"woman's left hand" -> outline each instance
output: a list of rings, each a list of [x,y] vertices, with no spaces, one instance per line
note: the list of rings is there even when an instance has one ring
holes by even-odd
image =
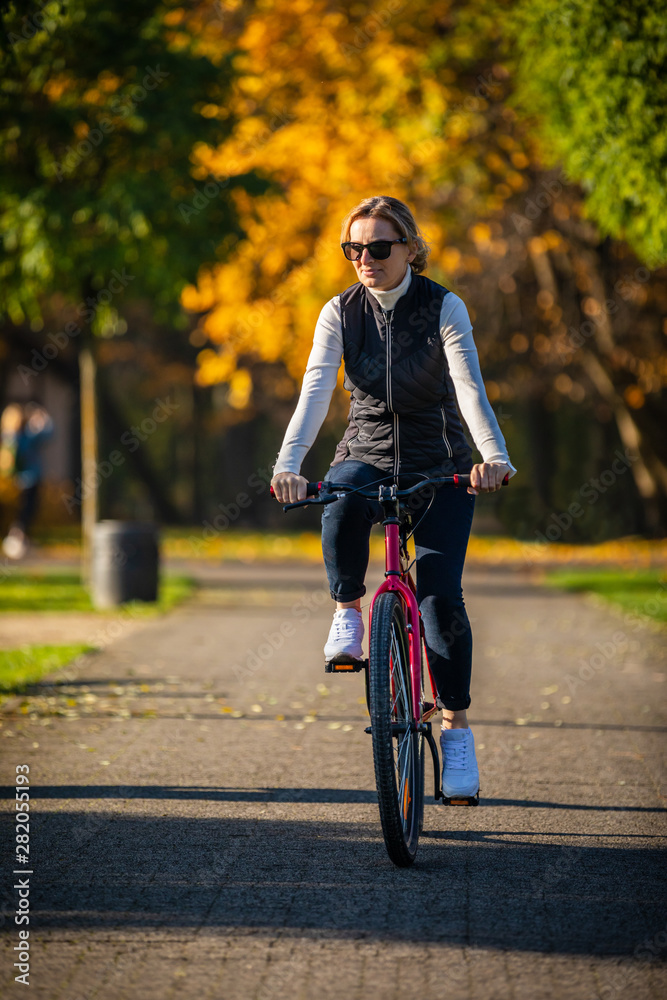
[[[473,466],[470,473],[471,485],[467,491],[475,495],[479,492],[494,492],[499,490],[506,475],[512,471],[509,465],[502,463],[481,463]]]

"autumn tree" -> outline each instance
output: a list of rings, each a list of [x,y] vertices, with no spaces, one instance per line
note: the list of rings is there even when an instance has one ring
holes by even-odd
[[[586,38],[592,23],[582,0],[558,7],[567,17],[552,43],[544,29],[554,5],[528,0],[513,20],[510,0],[470,0],[466,3],[387,0],[343,9],[325,0],[265,0],[252,4],[228,2],[217,9],[238,52],[229,106],[239,122],[220,147],[200,146],[197,157],[208,172],[259,170],[277,186],[258,199],[239,191],[234,200],[246,233],[225,263],[201,269],[197,282],[183,291],[183,305],[200,315],[200,383],[227,385],[229,406],[247,415],[281,406],[283,424],[289,417],[322,303],[355,280],[338,247],[340,220],[358,199],[386,192],[409,202],[433,245],[428,274],[465,298],[474,324],[492,399],[499,407],[514,400],[533,401],[541,413],[566,401],[584,408],[591,420],[614,417],[623,444],[633,452],[632,475],[647,507],[647,526],[657,531],[664,522],[665,473],[660,431],[664,378],[659,317],[665,286],[651,271],[664,249],[664,216],[656,202],[663,155],[656,110],[642,127],[653,157],[632,213],[631,202],[599,214],[612,199],[616,174],[608,170],[603,191],[590,192],[600,142],[594,134],[576,173],[575,138],[567,156],[568,121],[587,135],[591,127],[578,117],[586,96]],[[601,2],[593,54],[596,79],[605,80],[619,37],[625,57],[617,63],[611,96],[601,97],[597,113],[611,114],[622,99],[622,75],[636,72],[638,38],[651,44],[641,69],[649,88],[660,56],[656,18],[636,17],[622,5]],[[615,141],[624,147],[617,169],[626,168],[640,135],[628,116]],[[540,65],[546,82],[539,103],[521,56],[530,45],[527,58]],[[543,510],[555,504],[554,468],[543,467]],[[574,87],[571,107],[556,85],[567,58]],[[561,53],[558,39],[579,16],[572,43]],[[658,250],[647,266],[632,248]],[[343,396],[332,407],[332,418],[343,418]],[[561,172],[559,156],[567,161],[568,176]],[[632,88],[634,109],[642,98]],[[530,460],[539,465],[539,447]]]
[[[0,306],[2,321],[39,335],[35,357],[48,358],[74,344],[80,357],[83,439],[83,481],[92,485],[83,505],[84,539],[86,545],[96,516],[95,337],[107,337],[125,328],[121,305],[130,297],[150,297],[156,319],[186,328],[189,323],[179,303],[180,292],[225,235],[242,233],[229,198],[233,188],[266,189],[240,171],[212,176],[191,155],[200,144],[217,147],[235,127],[226,105],[231,73],[229,47],[222,44],[220,20],[151,0],[138,0],[119,9],[97,0],[19,4],[5,0],[1,7],[2,71],[0,99],[3,121],[0,148],[0,218],[5,253],[2,264],[3,291]],[[56,297],[61,304],[62,328],[46,330]],[[37,361],[21,374],[31,389],[40,376]],[[88,572],[86,551],[82,571]]]

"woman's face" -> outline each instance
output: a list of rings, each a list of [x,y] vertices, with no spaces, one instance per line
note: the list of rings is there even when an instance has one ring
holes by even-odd
[[[407,244],[393,244],[390,256],[384,260],[375,260],[365,247],[360,258],[356,261],[352,262],[360,282],[370,288],[381,290],[388,290],[400,284],[405,275],[408,264],[416,256],[416,251],[410,251]],[[360,218],[354,220],[350,228],[349,241],[365,244],[378,240],[392,240],[400,238],[401,234],[395,230],[394,226],[385,219],[371,218]]]

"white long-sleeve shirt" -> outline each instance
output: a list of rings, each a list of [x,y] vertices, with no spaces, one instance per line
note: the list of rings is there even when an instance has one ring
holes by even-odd
[[[274,473],[289,472],[299,474],[303,460],[314,442],[327,414],[343,355],[343,342],[340,299],[339,294],[326,303],[319,316],[297,406],[288,426],[274,468]],[[503,462],[510,466],[512,476],[516,471],[509,459],[504,438],[486,394],[468,311],[461,298],[451,292],[444,296],[440,318],[440,333],[459,409],[484,462]],[[402,282],[391,290],[368,289],[384,310],[391,310],[410,285],[413,270],[408,266]]]

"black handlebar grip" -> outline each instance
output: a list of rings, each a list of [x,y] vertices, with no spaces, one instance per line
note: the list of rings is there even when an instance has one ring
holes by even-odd
[[[307,486],[306,496],[317,496],[322,486],[322,481],[318,482],[308,483]],[[270,485],[270,495],[275,498],[274,488]]]

